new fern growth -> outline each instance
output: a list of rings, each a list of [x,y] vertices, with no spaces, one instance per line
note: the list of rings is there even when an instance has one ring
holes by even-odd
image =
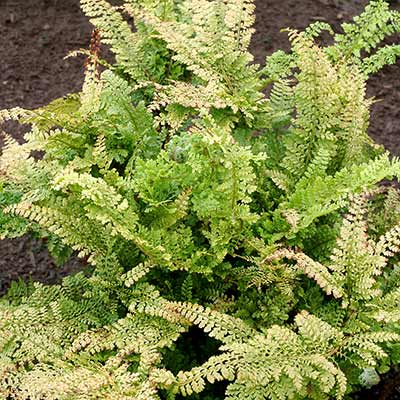
[[[253,32],[254,4],[249,0],[201,0],[127,1],[116,7],[103,0],[81,0],[81,7],[96,27],[96,42],[89,53],[82,92],[64,97],[36,110],[13,109],[0,111],[0,120],[13,119],[32,126],[21,145],[7,135],[0,159],[0,237],[13,237],[32,231],[54,238],[53,242],[69,247],[88,262],[89,268],[50,287],[37,283],[15,283],[0,301],[0,396],[5,399],[119,399],[164,400],[183,399],[343,399],[400,360],[399,269],[396,265],[400,243],[399,193],[378,188],[379,181],[400,177],[400,164],[367,136],[371,100],[366,98],[366,84],[369,74],[396,60],[398,45],[378,47],[385,36],[400,31],[399,13],[389,9],[387,1],[372,1],[361,16],[343,27],[343,34],[334,34],[329,24],[315,23],[303,32],[288,29],[291,52],[279,51],[267,57],[265,67],[254,65],[248,47]],[[97,44],[99,38],[113,50],[116,60],[112,66],[100,59]],[[333,34],[333,44],[323,48],[314,41],[323,29]],[[126,16],[133,18],[136,30],[132,30]],[[34,158],[33,151],[40,151],[44,157]]]

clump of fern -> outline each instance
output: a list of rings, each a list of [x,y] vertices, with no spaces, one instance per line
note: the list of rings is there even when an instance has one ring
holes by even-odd
[[[376,189],[380,181],[400,176],[400,164],[367,136],[370,100],[365,95],[367,77],[395,59],[399,45],[378,47],[384,36],[399,31],[399,14],[389,9],[386,1],[372,1],[363,14],[333,37],[335,43],[323,48],[314,42],[322,30],[332,31],[327,24],[315,23],[303,32],[288,30],[293,50],[271,54],[262,68],[253,64],[248,47],[253,30],[254,6],[251,0],[204,0],[128,1],[116,8],[103,0],[81,0],[82,8],[97,28],[96,35],[115,52],[116,62],[112,66],[102,61],[94,44],[89,52],[82,92],[64,97],[36,110],[13,109],[0,111],[0,119],[15,119],[32,125],[22,145],[7,136],[0,160],[1,236],[17,236],[29,230],[43,232],[83,256],[90,266],[86,270],[64,279],[60,285],[15,284],[0,301],[0,394],[7,399],[179,399],[183,397],[221,399],[342,399],[358,387],[375,383],[379,374],[398,362],[400,294],[396,258],[400,242],[399,212],[390,210],[399,194]],[[136,29],[132,31],[125,14],[134,18]],[[44,157],[32,157],[39,150]]]

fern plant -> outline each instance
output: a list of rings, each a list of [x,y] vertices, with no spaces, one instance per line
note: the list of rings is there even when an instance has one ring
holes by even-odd
[[[53,287],[37,283],[15,283],[0,301],[0,394],[5,399],[251,399],[343,399],[363,385],[372,385],[378,375],[399,362],[399,290],[396,259],[400,243],[397,193],[378,188],[379,181],[400,177],[400,162],[374,143],[367,135],[370,101],[364,91],[369,74],[396,60],[398,45],[378,47],[385,35],[400,31],[400,14],[389,9],[386,1],[372,1],[361,16],[343,27],[344,34],[334,34],[332,46],[322,47],[315,42],[322,30],[332,31],[328,24],[315,23],[303,32],[288,30],[293,50],[271,54],[262,68],[254,64],[247,49],[253,32],[254,6],[251,0],[201,0],[127,1],[115,7],[102,0],[81,0],[81,7],[97,28],[90,51],[80,51],[88,56],[82,92],[64,97],[34,111],[17,108],[0,111],[0,118],[32,124],[21,145],[6,134],[0,162],[1,236],[10,237],[34,230],[77,252],[90,266]],[[116,62],[111,65],[100,59],[98,37],[114,51]],[[132,30],[125,16],[134,18],[136,29]]]

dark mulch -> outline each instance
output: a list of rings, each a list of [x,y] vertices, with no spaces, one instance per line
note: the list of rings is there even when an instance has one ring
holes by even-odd
[[[54,99],[71,92],[80,91],[83,75],[83,62],[82,58],[62,59],[71,50],[88,46],[92,27],[79,10],[79,0],[0,0],[0,109],[18,106],[33,108],[43,105]],[[280,32],[281,28],[290,27],[302,29],[315,20],[328,21],[338,30],[341,23],[350,19],[361,11],[367,2],[366,0],[255,0],[257,8],[256,32],[251,48],[257,62],[263,64],[265,56],[280,48],[288,48],[288,41],[285,33]],[[47,283],[58,282],[62,276],[82,268],[76,259],[61,268],[57,267],[41,242],[29,237],[17,239],[0,241],[0,294],[9,286],[10,281],[18,278],[31,279]],[[370,134],[377,142],[382,144],[395,155],[400,155],[400,61],[396,65],[387,67],[369,81],[368,94],[381,100],[372,106]],[[360,399],[400,400],[396,387],[400,387],[399,373],[392,372],[389,379],[385,379],[381,385],[360,395]],[[9,123],[3,128],[21,141],[24,129]],[[399,2],[393,2],[395,7],[400,8]],[[399,37],[392,39],[399,41]]]

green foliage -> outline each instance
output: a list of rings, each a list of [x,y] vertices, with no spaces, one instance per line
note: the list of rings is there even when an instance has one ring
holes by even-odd
[[[379,373],[400,361],[399,270],[396,264],[400,243],[399,192],[377,188],[380,181],[400,177],[400,161],[386,153],[367,136],[371,100],[365,97],[367,76],[395,60],[399,45],[376,48],[385,36],[399,30],[399,13],[389,10],[386,1],[374,1],[350,24],[345,24],[330,47],[320,47],[314,42],[322,30],[334,33],[326,23],[315,23],[303,32],[288,30],[292,51],[279,51],[267,57],[265,68],[253,64],[248,48],[252,32],[254,6],[251,0],[201,0],[127,1],[115,7],[102,0],[81,0],[82,8],[115,54],[116,62],[109,66],[90,53],[81,93],[59,99],[37,110],[12,109],[0,111],[0,120],[13,119],[32,125],[22,145],[7,136],[0,160],[0,237],[14,237],[31,230],[48,238],[49,246],[61,260],[73,250],[88,262],[89,268],[54,285],[15,283],[0,301],[0,395],[10,399],[205,399],[343,399],[359,387],[375,384]],[[136,30],[128,23],[133,16]],[[39,150],[44,157],[32,157]]]

